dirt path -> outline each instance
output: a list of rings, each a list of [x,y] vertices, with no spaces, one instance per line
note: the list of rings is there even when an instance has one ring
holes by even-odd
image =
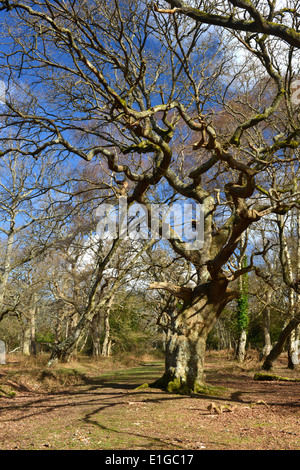
[[[76,384],[51,393],[29,390],[21,386],[14,398],[0,397],[0,449],[51,450],[75,449],[82,450],[96,449],[101,450],[178,450],[265,449],[300,450],[300,384],[291,382],[260,382],[253,380],[253,372],[234,368],[217,369],[215,362],[211,361],[206,368],[209,384],[226,387],[229,391],[226,397],[213,396],[190,397],[168,394],[156,389],[144,388],[135,388],[143,383],[150,382],[162,373],[162,363],[154,362],[125,370],[111,372]],[[207,409],[212,402],[217,405],[217,409]]]

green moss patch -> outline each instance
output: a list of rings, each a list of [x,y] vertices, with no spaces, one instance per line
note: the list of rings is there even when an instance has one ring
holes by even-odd
[[[0,397],[6,397],[13,398],[16,394],[17,393],[6,386],[4,384],[0,389]]]
[[[254,380],[263,381],[277,381],[296,382],[300,382],[300,379],[294,378],[283,377],[276,374],[274,374],[259,372],[254,375]]]
[[[230,395],[230,391],[226,388],[222,387],[211,386],[207,384],[199,385],[196,384],[192,387],[188,386],[188,384],[177,379],[172,380],[168,381],[165,375],[150,385],[151,388],[158,388],[166,391],[172,393],[191,396],[192,395],[200,395],[212,397],[212,396],[217,397],[223,396]]]

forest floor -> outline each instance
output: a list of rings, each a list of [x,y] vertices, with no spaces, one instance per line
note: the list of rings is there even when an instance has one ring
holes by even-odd
[[[206,376],[208,384],[212,387],[209,394],[190,396],[172,394],[153,388],[138,386],[152,382],[163,373],[163,361],[149,356],[123,363],[115,359],[101,359],[97,361],[84,357],[64,365],[57,365],[50,369],[46,367],[46,359],[26,359],[21,356],[9,355],[6,365],[0,365],[0,450],[176,450],[300,450],[300,382],[274,380],[262,381],[254,380],[254,374],[261,369],[255,352],[250,352],[244,364],[237,364],[228,353],[208,352],[206,360]],[[286,368],[287,358],[283,355],[273,372],[285,377],[300,379],[300,371],[291,371]]]

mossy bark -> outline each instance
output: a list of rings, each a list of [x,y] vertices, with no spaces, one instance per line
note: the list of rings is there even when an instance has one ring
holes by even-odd
[[[206,307],[201,303],[189,308],[172,319],[166,343],[165,372],[163,376],[152,385],[163,389],[173,393],[186,394],[197,393],[202,390],[206,385],[204,367],[207,335],[214,323],[216,316],[216,312],[213,305]]]

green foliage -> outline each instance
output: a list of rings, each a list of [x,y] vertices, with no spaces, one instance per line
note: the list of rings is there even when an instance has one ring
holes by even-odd
[[[21,327],[20,323],[17,318],[18,317],[8,315],[1,321],[0,326],[0,339],[6,343],[7,351],[17,348],[19,344],[21,332]]]
[[[6,387],[5,385],[0,388],[0,397],[3,396],[7,397],[12,398],[16,396],[16,392],[7,388],[7,385]]]
[[[53,343],[55,339],[55,336],[53,332],[49,331],[44,331],[46,332],[37,332],[36,335],[36,342],[41,343]]]
[[[157,330],[150,325],[150,328],[147,321],[147,316],[151,314],[147,310],[147,306],[141,297],[135,296],[129,296],[124,303],[124,301],[120,301],[112,310],[110,318],[111,337],[114,343],[113,350],[115,353],[124,352],[130,352],[134,353],[143,352],[147,352],[153,348],[153,344],[157,336]]]

